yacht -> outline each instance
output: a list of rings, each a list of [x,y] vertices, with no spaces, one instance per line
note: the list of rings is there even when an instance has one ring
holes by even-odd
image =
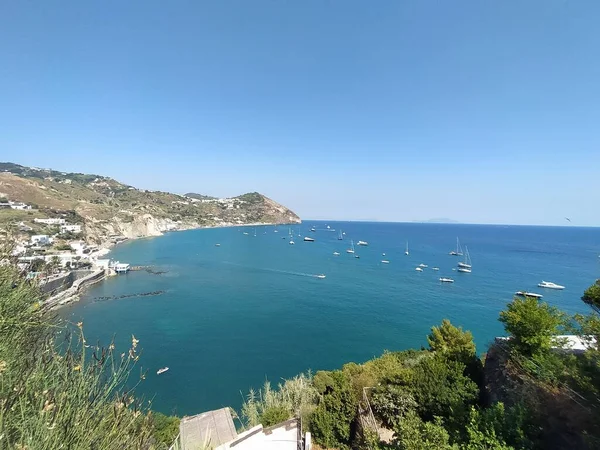
[[[409,253],[408,241],[406,242],[406,246],[405,255],[407,255],[408,257]]]
[[[439,268],[437,267],[433,267],[432,270],[437,271],[439,271]]]
[[[368,246],[368,242],[360,240],[359,240],[357,244],[357,245],[362,246]]]
[[[354,254],[355,252],[353,240],[351,240],[351,248],[346,250],[347,253]]]
[[[221,244],[220,243],[216,243],[215,245],[216,247],[220,247]]]
[[[157,375],[159,375],[169,370],[169,367],[162,367],[164,368],[160,368],[157,372]]]
[[[442,277],[439,280],[440,282],[445,283],[454,283],[454,280],[450,278]]]
[[[552,289],[558,290],[562,290],[565,289],[565,286],[562,286],[552,282],[543,281],[537,285],[539,286],[537,287]]]
[[[294,245],[295,243],[291,237],[290,236],[289,245]]]
[[[423,268],[427,268],[429,266],[427,265],[422,263],[418,265],[420,266],[419,267]]]
[[[539,299],[543,298],[543,295],[535,293],[528,292],[522,291],[519,291],[515,292],[515,295],[521,297],[530,297],[534,298]]]
[[[246,232],[243,232],[244,235],[248,235],[250,233]]]
[[[316,231],[315,227],[313,227],[309,230],[312,232],[316,232]]]
[[[307,236],[306,238],[305,236],[303,240],[306,242],[313,242],[316,240],[312,238]]]
[[[381,263],[385,264],[389,264],[390,261],[388,260],[381,260]]]
[[[458,273],[459,272],[466,273],[471,273],[472,271],[472,269],[470,268],[464,267],[461,267],[457,268]]]
[[[420,267],[416,267],[415,270],[419,272],[423,272],[423,269]]]
[[[334,257],[335,256],[339,256],[340,254],[340,253],[336,251],[337,252],[333,252]]]
[[[316,278],[323,279],[327,277],[323,274],[318,274],[317,276],[316,274]]]

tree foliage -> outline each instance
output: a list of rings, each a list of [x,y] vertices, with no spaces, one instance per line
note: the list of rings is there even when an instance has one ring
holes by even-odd
[[[410,411],[396,426],[393,444],[393,449],[404,450],[445,450],[458,449],[449,443],[449,435],[443,425],[441,419],[437,418],[431,422],[425,422],[414,411]]]
[[[530,356],[540,352],[547,351],[551,348],[553,336],[558,334],[560,328],[565,322],[564,314],[560,312],[557,308],[549,306],[546,302],[539,302],[536,298],[527,297],[523,298],[515,298],[512,302],[507,305],[507,310],[500,312],[500,320],[504,325],[506,330],[512,337],[512,345],[521,353],[525,355]]]
[[[451,359],[462,362],[467,365],[476,357],[476,347],[474,342],[472,333],[469,331],[463,331],[461,327],[454,327],[448,319],[443,319],[442,323],[439,327],[433,326],[430,334],[427,338],[431,351],[446,355]]]

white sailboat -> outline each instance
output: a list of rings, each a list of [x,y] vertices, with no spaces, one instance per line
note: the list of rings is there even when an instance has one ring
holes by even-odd
[[[453,256],[463,256],[463,253],[462,248],[460,245],[459,239],[457,236],[456,241],[456,250],[451,251],[449,254]]]
[[[353,240],[351,240],[351,248],[346,250],[347,253],[354,254],[355,252],[355,250]]]
[[[407,255],[409,255],[409,250],[408,241],[406,241],[406,246],[405,255],[409,256]]]
[[[338,240],[343,240],[343,237],[342,230],[339,231]]]
[[[457,270],[460,272],[465,273],[471,273],[472,269],[472,264],[469,252],[467,247],[465,247],[465,257],[464,262],[460,262],[459,261]]]

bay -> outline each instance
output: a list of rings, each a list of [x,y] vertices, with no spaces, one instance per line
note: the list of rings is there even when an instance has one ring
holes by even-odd
[[[126,351],[134,334],[143,350],[139,366],[148,373],[136,392],[153,401],[153,409],[169,414],[192,414],[225,406],[240,407],[243,393],[269,379],[274,382],[307,370],[334,369],[349,361],[362,362],[385,351],[424,347],[429,329],[445,318],[473,332],[480,353],[494,337],[505,334],[497,316],[518,289],[542,293],[545,301],[570,313],[589,311],[580,299],[584,289],[600,276],[600,228],[349,222],[305,222],[300,225],[208,229],[171,233],[158,238],[134,240],[117,246],[109,257],[135,265],[150,266],[162,275],[139,271],[111,278],[86,290],[80,302],[59,310],[62,316],[74,322],[83,321],[87,341],[106,344],[114,337],[117,348]],[[447,254],[454,248],[457,236],[469,249],[474,269],[470,275],[452,271],[461,258]],[[345,252],[351,239],[367,241],[369,246],[355,248],[360,260]],[[567,286],[564,291],[543,290],[536,286],[542,279]],[[440,276],[454,278],[455,284],[440,284]],[[171,369],[158,377],[155,370],[166,365]],[[303,242],[299,234],[314,237],[316,242]],[[288,231],[293,230],[295,245],[289,245]],[[164,291],[161,295],[136,296],[136,294]],[[414,270],[420,263],[428,265],[421,273]],[[337,240],[340,228],[346,233],[343,241]],[[411,255],[403,254],[408,240]]]

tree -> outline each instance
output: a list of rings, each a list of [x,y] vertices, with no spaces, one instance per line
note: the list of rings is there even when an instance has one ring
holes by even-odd
[[[47,269],[52,273],[56,272],[61,266],[61,261],[59,257],[55,255],[53,255],[47,265]]]
[[[382,420],[386,426],[392,428],[397,425],[404,415],[410,411],[415,410],[418,406],[413,396],[405,387],[389,384],[375,390],[372,395],[371,402],[374,412],[378,418]]]
[[[506,331],[511,335],[512,339],[511,343],[517,351],[527,356],[531,356],[535,354],[551,349],[553,336],[557,335],[561,326],[565,324],[565,316],[557,308],[549,306],[546,302],[539,302],[536,298],[527,297],[525,298],[515,298],[512,302],[507,305],[507,309],[500,313],[500,320],[504,325]]]
[[[586,289],[582,298],[583,301],[591,306],[598,312],[600,308],[600,279],[595,284]]]
[[[443,354],[454,360],[460,361],[467,365],[471,363],[476,356],[476,347],[474,342],[472,333],[469,331],[463,331],[461,327],[454,327],[448,319],[443,319],[442,324],[438,327],[432,327],[431,332],[427,339],[431,350],[438,353]]]

